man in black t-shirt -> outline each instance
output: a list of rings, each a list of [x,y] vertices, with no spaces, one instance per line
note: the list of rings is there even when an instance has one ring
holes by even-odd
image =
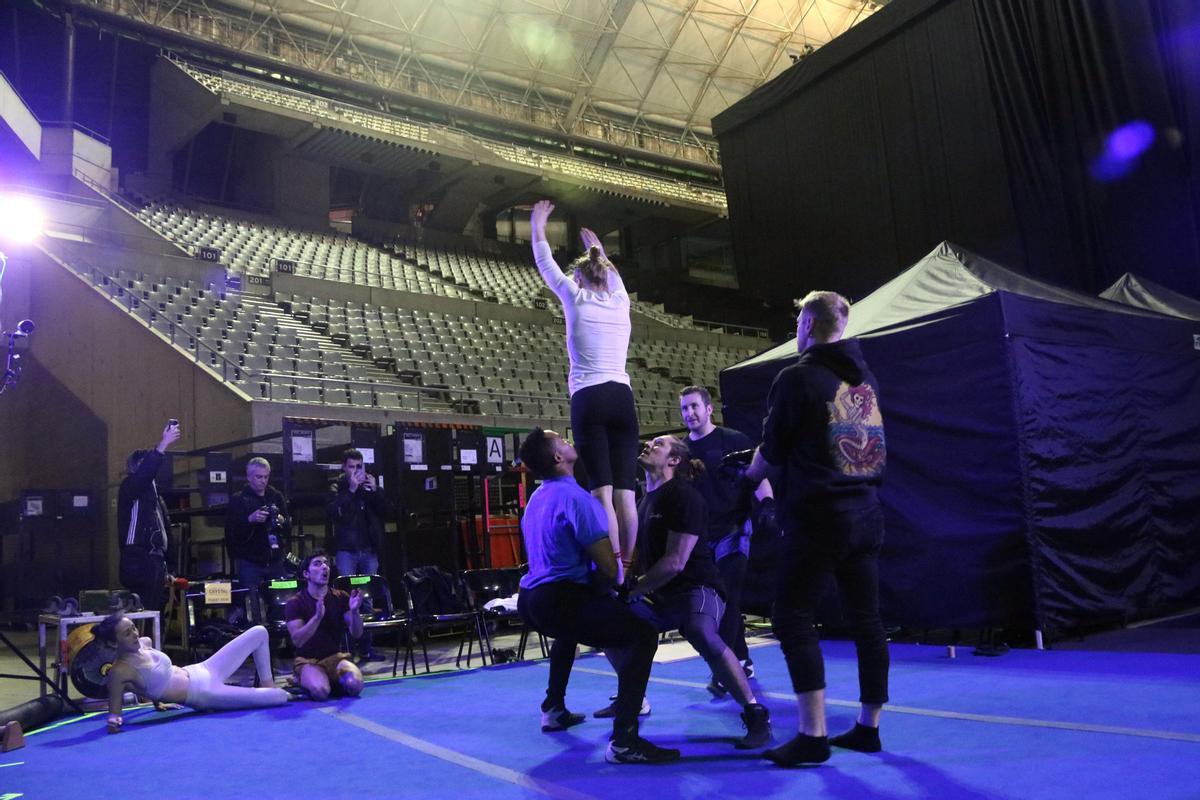
[[[306,582],[306,586],[288,601],[285,608],[285,621],[295,649],[294,665],[296,678],[315,700],[328,699],[332,685],[339,685],[346,695],[357,696],[363,688],[363,676],[345,650],[346,633],[356,638],[363,634],[363,622],[360,610],[362,596],[357,589],[349,594],[329,587],[330,565],[326,554],[318,549],[303,561],[301,575]]]
[[[678,628],[743,707],[742,719],[748,732],[735,745],[743,749],[763,747],[772,738],[767,708],[757,702],[736,657],[718,634],[719,623],[725,608],[724,592],[710,546],[706,540],[707,513],[703,498],[690,482],[697,470],[703,470],[703,463],[690,459],[687,445],[673,436],[659,436],[646,445],[638,461],[646,471],[647,493],[639,505],[639,554],[647,570],[628,592],[636,612],[655,624],[661,632]],[[646,596],[653,604],[635,602]]]
[[[722,459],[731,453],[749,450],[754,446],[746,435],[734,429],[715,425],[712,420],[713,408],[710,392],[702,386],[689,386],[681,391],[679,400],[682,420],[688,429],[688,445],[691,455],[704,463],[706,469],[696,479],[696,485],[706,500],[708,507],[708,535],[726,593],[726,609],[720,624],[720,636],[734,653],[748,678],[754,676],[754,666],[747,647],[741,611],[741,599],[750,549],[751,494],[761,503],[761,513],[773,514],[774,499],[771,484],[764,478],[752,493],[742,484],[722,479],[719,470]],[[722,696],[725,690],[714,674],[708,687],[715,696]]]

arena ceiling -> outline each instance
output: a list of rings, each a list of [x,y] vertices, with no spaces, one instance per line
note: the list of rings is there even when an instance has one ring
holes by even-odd
[[[519,88],[529,93],[570,97],[570,116],[577,116],[586,106],[634,118],[644,117],[710,134],[710,118],[792,64],[788,54],[802,56],[807,48],[817,48],[870,14],[880,4],[859,0],[519,0],[272,0],[254,3],[278,15],[296,15],[327,29],[338,39],[369,38],[434,65],[454,67],[468,80]]]
[[[196,22],[208,14],[219,23],[222,14],[239,18],[226,43],[248,47],[268,34],[290,46],[272,45],[305,68],[335,71],[348,60],[359,62],[358,79],[388,87],[399,85],[398,76],[423,78],[460,95],[489,94],[548,111],[560,131],[575,132],[581,119],[606,120],[635,129],[642,126],[695,142],[711,143],[711,118],[803,57],[876,11],[888,0],[80,0],[80,4],[96,7],[179,30],[182,13],[193,36],[217,36]]]

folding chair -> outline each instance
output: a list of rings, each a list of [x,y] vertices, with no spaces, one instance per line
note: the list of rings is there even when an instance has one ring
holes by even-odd
[[[474,642],[479,641],[480,659],[486,665],[482,617],[471,603],[470,596],[461,577],[452,575],[435,566],[426,566],[409,570],[403,577],[408,596],[410,622],[413,630],[420,640],[427,673],[430,671],[427,647],[427,635],[432,631],[467,626],[468,637],[460,642],[455,664],[460,667],[463,654],[463,646],[467,647],[466,660],[469,669]]]
[[[364,595],[362,607],[371,609],[368,613],[363,613],[364,630],[392,629],[396,631],[396,650],[393,662],[392,677],[396,676],[402,641],[405,649],[404,674],[407,674],[408,664],[412,661],[415,673],[415,660],[411,640],[407,635],[409,627],[409,617],[407,611],[395,612],[391,590],[386,580],[381,575],[338,575],[335,580],[335,587],[343,591],[349,592],[357,589]]]

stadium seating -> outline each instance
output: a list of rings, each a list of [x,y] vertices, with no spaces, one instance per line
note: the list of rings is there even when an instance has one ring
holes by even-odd
[[[197,282],[104,269],[114,285],[106,288],[143,307],[134,309],[256,398],[326,404],[346,404],[541,419],[570,419],[566,379],[568,368],[560,310],[546,295],[541,279],[527,255],[492,242],[488,250],[405,244],[385,250],[344,235],[287,228],[238,217],[199,212],[168,201],[142,201],[137,216],[168,239],[195,252],[204,246],[220,249],[220,263],[237,275],[268,275],[279,258],[295,262],[295,274],[325,281],[400,290],[410,293],[545,309],[545,322],[526,322],[442,313],[417,307],[399,307],[280,292],[271,298],[231,292]],[[632,340],[628,365],[643,427],[659,428],[678,425],[677,391],[690,382],[716,388],[719,370],[750,355],[752,351],[660,339]],[[676,327],[689,327],[690,320],[637,302],[634,311]]]
[[[481,157],[489,155],[503,162],[547,173],[602,191],[628,195],[631,191],[657,196],[664,201],[695,203],[724,211],[728,208],[725,194],[720,188],[661,177],[571,156],[548,149],[537,149],[482,137],[431,123],[415,121],[373,109],[363,108],[224,72],[216,73],[176,60],[176,65],[205,88],[218,95],[244,98],[253,102],[288,110],[378,135],[394,137],[402,144],[434,147],[443,142],[452,145],[458,150],[475,148]]]

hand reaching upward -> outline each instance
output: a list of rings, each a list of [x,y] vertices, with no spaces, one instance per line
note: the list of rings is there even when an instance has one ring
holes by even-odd
[[[599,248],[601,258],[607,258],[604,249],[603,245],[598,236],[591,230],[587,228],[581,228],[580,235],[585,252],[589,252],[592,247]]]
[[[555,207],[551,201],[547,200],[541,200],[534,204],[531,214],[531,226],[536,239],[539,232],[544,240],[545,226]]]

